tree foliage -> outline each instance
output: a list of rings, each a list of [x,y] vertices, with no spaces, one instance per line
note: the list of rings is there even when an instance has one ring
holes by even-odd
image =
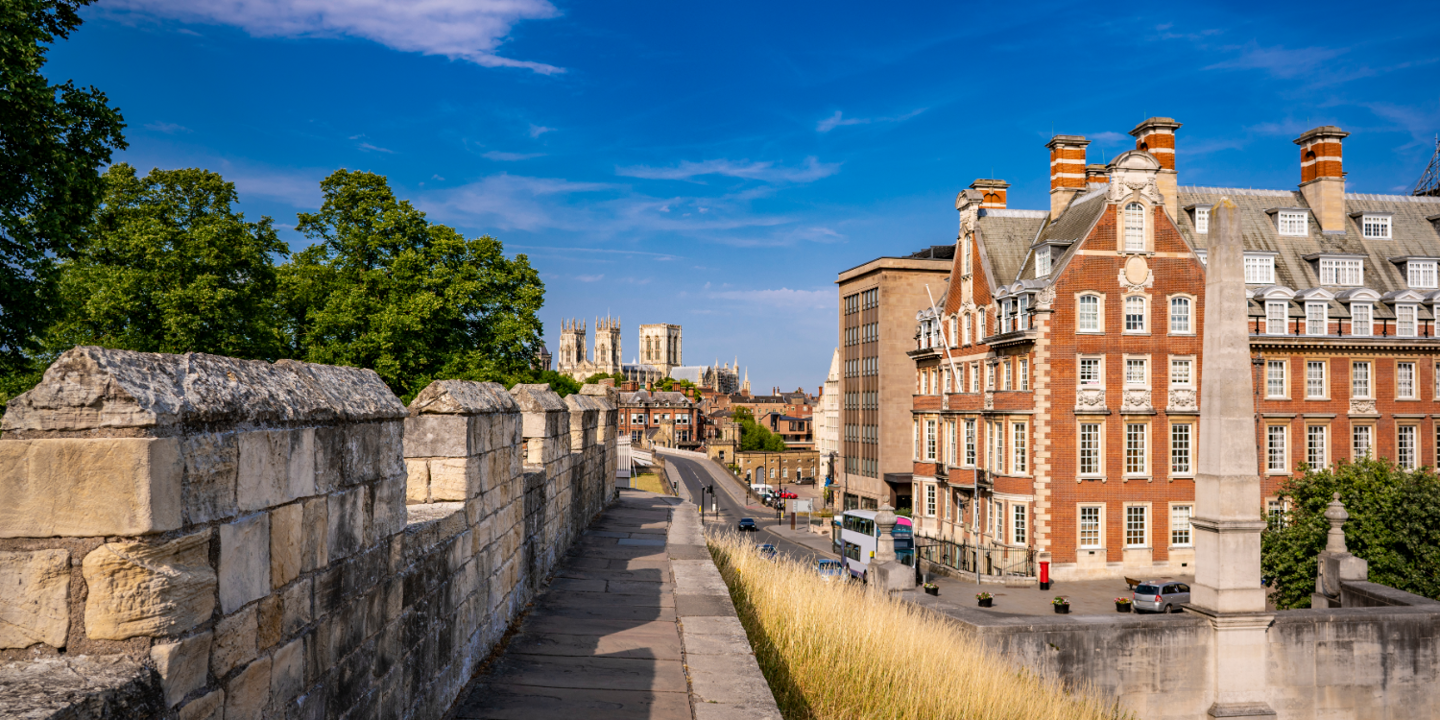
[[[295,357],[318,363],[371,367],[406,401],[434,379],[496,380],[508,384],[535,376],[529,367],[540,344],[541,325],[536,314],[543,301],[543,284],[523,253],[512,260],[504,257],[500,242],[488,236],[469,240],[447,226],[431,223],[407,201],[397,200],[383,176],[341,169],[320,183],[324,200],[319,213],[300,213],[297,230],[316,242],[281,268],[282,294]]]
[[[1348,551],[1368,561],[1370,581],[1440,600],[1440,503],[1440,481],[1431,469],[1404,470],[1385,459],[1366,458],[1352,463],[1341,461],[1332,467],[1319,470],[1302,465],[1303,475],[1288,481],[1278,496],[1287,506],[1282,522],[1275,522],[1262,536],[1262,571],[1275,587],[1274,601],[1279,609],[1308,608],[1316,581],[1318,555],[1324,548],[1329,525],[1322,513],[1337,491],[1350,516],[1344,527]]]
[[[594,384],[606,379],[610,379],[614,381],[617,386],[625,382],[625,376],[619,372],[614,373],[597,373],[586,378],[583,384]]]
[[[231,207],[237,200],[235,188],[215,173],[200,169],[154,170],[141,180],[131,166],[121,162],[105,172],[106,193],[85,241],[74,259],[62,263],[56,296],[60,316],[44,337],[49,356],[76,345],[89,344],[148,352],[205,352],[236,357],[275,360],[285,348],[274,300],[278,284],[273,258],[289,253],[266,217],[251,223]]]
[[[739,407],[734,409],[734,420],[741,425],[741,436],[740,451],[748,451],[757,450],[778,452],[786,450],[786,446],[781,437],[773,433],[769,429],[755,421],[752,411],[745,407]]]
[[[109,161],[113,150],[126,148],[121,115],[98,89],[76,87],[72,81],[53,86],[42,74],[48,44],[67,38],[82,23],[77,11],[92,0],[0,0],[0,373],[10,381],[34,372],[30,350],[54,316],[52,299],[56,260],[71,257],[104,189],[98,169]]]
[[[582,384],[569,376],[552,370],[537,373],[535,377],[521,380],[523,382],[547,384],[556,394],[562,397],[580,392]],[[591,381],[587,379],[586,384]]]

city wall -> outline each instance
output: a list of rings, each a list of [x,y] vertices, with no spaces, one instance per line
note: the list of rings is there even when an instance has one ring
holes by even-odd
[[[199,354],[161,355],[81,347],[59,357],[38,387],[10,402],[0,437],[0,686],[0,705],[54,712],[69,703],[94,716],[212,718],[440,717],[573,541],[614,495],[615,399],[597,385],[562,400],[545,386],[438,381],[405,407],[372,371],[283,361],[272,364]]]

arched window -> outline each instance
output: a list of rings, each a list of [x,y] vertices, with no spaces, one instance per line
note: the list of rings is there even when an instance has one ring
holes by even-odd
[[[1099,314],[1099,297],[1092,295],[1085,295],[1078,298],[1077,319],[1077,329],[1081,331],[1100,331]]]
[[[1170,309],[1170,333],[1191,333],[1191,303],[1190,299],[1182,297],[1171,298]]]
[[[1144,208],[1140,203],[1132,202],[1124,207],[1124,251],[1145,251],[1144,226]]]
[[[1145,323],[1145,298],[1141,296],[1130,296],[1125,299],[1124,308],[1124,330],[1128,332],[1142,332],[1146,330]]]

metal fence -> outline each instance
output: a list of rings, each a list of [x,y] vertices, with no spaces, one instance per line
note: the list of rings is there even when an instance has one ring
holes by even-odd
[[[985,546],[960,543],[942,539],[916,536],[916,550],[920,558],[928,562],[961,572],[974,574],[978,571],[980,575],[1003,576],[1007,575],[1035,577],[1036,573],[1035,551],[1031,548],[1015,548],[999,546]]]

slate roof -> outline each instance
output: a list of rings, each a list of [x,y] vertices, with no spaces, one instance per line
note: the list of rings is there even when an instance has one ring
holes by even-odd
[[[977,233],[998,287],[1012,283],[1016,278],[1027,257],[1028,250],[1049,215],[1043,211],[1004,209],[980,209],[977,219]]]
[[[1079,247],[1079,241],[1088,235],[1092,227],[1107,205],[1105,197],[1109,185],[1100,185],[1076,197],[1055,222],[1049,224],[1034,238],[1034,242],[1068,243],[1068,247],[1063,245],[1052,247],[1051,274],[1042,280],[1046,282],[1057,276],[1058,271]],[[1023,266],[1009,282],[1019,279],[1034,279],[1034,253],[1026,255]]]

